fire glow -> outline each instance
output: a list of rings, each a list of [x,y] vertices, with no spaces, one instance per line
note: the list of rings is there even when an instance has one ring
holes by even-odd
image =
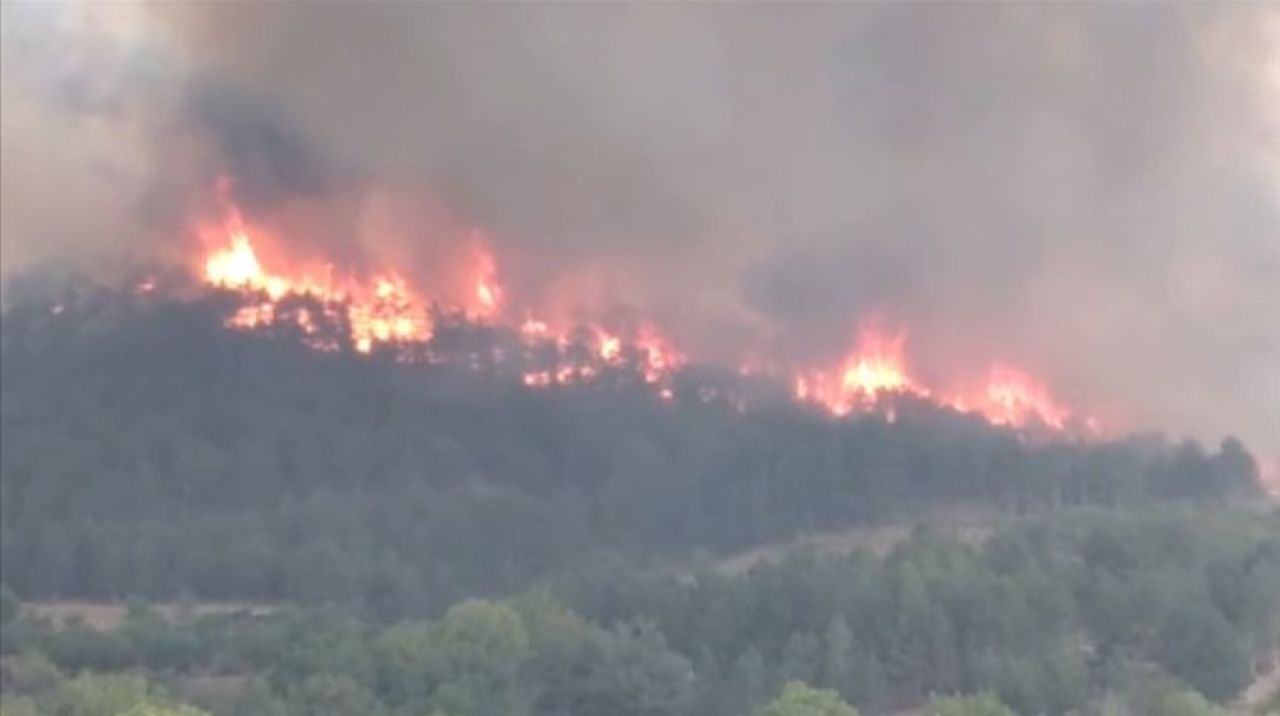
[[[473,259],[462,283],[472,288],[452,304],[434,296],[429,302],[399,273],[390,269],[360,277],[336,272],[331,265],[289,267],[272,253],[270,262],[260,254],[262,242],[271,244],[270,238],[248,227],[233,208],[223,224],[197,231],[207,250],[200,262],[205,283],[236,294],[242,302],[224,323],[229,329],[250,330],[283,325],[295,327],[311,347],[337,351],[344,343],[359,353],[418,347],[414,360],[442,360],[424,348],[430,345],[440,315],[460,315],[473,324],[508,329],[526,350],[519,381],[529,389],[588,382],[610,373],[630,372],[664,401],[674,399],[673,377],[688,359],[663,332],[650,323],[621,332],[596,324],[560,324],[526,309],[514,320],[494,257],[482,233],[473,231],[469,238]],[[983,381],[966,390],[928,385],[914,374],[907,358],[907,334],[904,330],[888,331],[870,321],[860,329],[852,352],[833,368],[797,371],[789,377],[741,367],[739,374],[786,380],[795,400],[818,406],[834,416],[877,410],[884,399],[900,396],[918,397],[961,412],[979,415],[992,424],[1021,428],[1034,427],[1062,431],[1075,424],[1096,433],[1092,419],[1079,419],[1053,397],[1045,385],[1020,368],[1005,364],[993,365]],[[699,388],[699,399],[724,398],[737,409],[746,409],[741,397],[707,394]],[[321,325],[337,326],[337,337]],[[472,355],[471,365],[485,364]],[[890,408],[883,414],[895,418]]]
[[[926,398],[930,392],[908,376],[904,355],[905,333],[899,333],[889,337],[883,336],[874,326],[865,326],[861,329],[857,348],[834,374],[822,371],[812,371],[799,375],[795,381],[795,396],[802,400],[808,400],[824,405],[835,415],[845,415],[857,409],[873,407],[878,396],[895,393],[910,393]]]
[[[821,404],[834,415],[843,416],[855,411],[874,409],[883,396],[904,395],[926,399],[961,412],[979,414],[992,424],[1016,427],[1038,426],[1060,431],[1068,429],[1073,413],[1058,403],[1045,386],[1023,370],[1006,364],[994,364],[982,385],[965,391],[946,391],[931,389],[913,376],[906,359],[906,333],[885,334],[873,323],[867,323],[860,331],[855,350],[833,371],[811,371],[799,374],[794,381],[796,399]],[[1096,420],[1084,417],[1079,423],[1088,432],[1097,432]]]
[[[405,281],[394,273],[373,276],[367,283],[354,280],[335,281],[330,270],[321,277],[305,271],[284,273],[267,271],[259,259],[250,234],[238,212],[232,212],[225,228],[200,231],[207,242],[221,233],[226,237],[226,245],[210,252],[203,263],[205,281],[213,286],[242,293],[246,298],[245,304],[226,321],[230,328],[251,329],[273,325],[282,314],[281,303],[289,297],[307,299],[317,304],[324,316],[332,320],[342,319],[347,322],[352,345],[358,351],[368,353],[379,343],[430,340],[432,326],[428,315]],[[318,336],[316,317],[308,307],[300,307],[291,312],[292,323],[307,336]],[[316,340],[311,344],[323,348],[337,348],[329,341]]]

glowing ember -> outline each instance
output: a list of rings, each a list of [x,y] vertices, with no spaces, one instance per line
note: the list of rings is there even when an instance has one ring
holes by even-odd
[[[526,338],[531,339],[545,338],[549,333],[549,327],[547,323],[528,316],[520,327],[520,331]]]
[[[133,292],[138,295],[148,294],[154,292],[158,285],[157,279],[153,276],[148,276],[136,285]]]
[[[621,349],[621,340],[617,337],[601,332],[599,336],[599,346],[598,350],[600,358],[607,362],[612,362],[618,359]]]

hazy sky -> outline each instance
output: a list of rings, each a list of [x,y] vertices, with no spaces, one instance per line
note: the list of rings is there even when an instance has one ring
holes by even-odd
[[[234,175],[238,200],[253,216],[303,226],[307,242],[356,262],[394,256],[428,275],[454,221],[488,228],[513,291],[532,300],[566,289],[653,315],[701,356],[756,354],[798,362],[830,358],[849,348],[857,321],[873,313],[907,327],[919,372],[940,376],[1001,360],[1030,365],[1068,399],[1129,422],[1209,438],[1234,432],[1269,454],[1280,455],[1280,10],[1275,5],[1146,3],[557,5],[359,3],[7,4],[3,6],[2,268],[7,273],[47,261],[176,257],[183,220],[206,201],[212,175]]]

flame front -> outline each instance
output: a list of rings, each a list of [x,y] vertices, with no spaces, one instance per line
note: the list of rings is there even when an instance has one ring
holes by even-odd
[[[330,265],[290,265],[269,251],[270,262],[259,255],[261,245],[273,246],[269,236],[246,225],[233,207],[223,225],[198,231],[209,250],[202,262],[203,278],[212,286],[240,294],[243,303],[225,322],[228,327],[245,330],[282,325],[294,326],[313,347],[334,351],[345,345],[365,354],[381,347],[415,347],[417,359],[435,361],[451,359],[431,353],[438,312],[462,316],[472,323],[509,329],[524,346],[519,379],[526,387],[539,388],[592,381],[607,375],[633,374],[662,400],[675,399],[673,376],[688,360],[656,326],[645,323],[632,330],[618,331],[596,324],[557,324],[526,310],[518,322],[508,319],[507,293],[500,282],[496,263],[483,234],[475,230],[468,238],[471,254],[461,285],[471,288],[452,305],[438,296],[427,302],[400,273],[387,269],[364,276],[338,275]],[[991,423],[1020,428],[1036,426],[1064,431],[1076,417],[1053,398],[1048,389],[1025,371],[1007,364],[993,365],[981,386],[960,391],[927,385],[913,373],[907,359],[905,331],[886,331],[871,321],[861,326],[852,352],[833,369],[800,371],[790,378],[795,399],[817,405],[836,416],[879,409],[890,421],[898,417],[891,396],[923,397],[955,410],[978,414]],[[739,410],[746,409],[744,398],[702,385],[694,392],[701,401],[721,400]],[[460,362],[475,369],[509,357],[466,354]],[[751,362],[738,370],[747,380],[767,379],[774,373]],[[144,290],[150,292],[155,284],[150,278]],[[1094,429],[1091,418],[1080,423]]]
[[[227,288],[265,289],[267,285],[262,268],[247,234],[242,230],[235,230],[230,237],[231,245],[227,248],[213,253],[205,262],[205,274],[207,279],[215,285]],[[280,282],[272,282],[276,290],[271,292],[274,297],[279,297]]]
[[[855,411],[876,409],[879,397],[896,394],[930,399],[939,404],[961,412],[978,414],[990,423],[1018,428],[1041,427],[1060,431],[1068,428],[1074,416],[1053,397],[1045,386],[1020,368],[1001,363],[992,366],[984,383],[975,390],[963,391],[931,389],[912,376],[905,357],[906,333],[900,332],[887,336],[873,324],[865,324],[860,331],[856,349],[836,371],[811,371],[798,375],[794,382],[794,395],[797,399],[821,405],[834,415],[843,416]],[[1086,432],[1099,432],[1096,419],[1084,415],[1078,422]],[[895,415],[891,406],[884,412],[891,420]]]
[[[1063,429],[1066,425],[1069,412],[1055,401],[1044,386],[1019,369],[1005,364],[992,367],[986,390],[986,405],[978,409],[994,424],[1021,426],[1037,421],[1056,429]]]
[[[224,228],[200,231],[208,244],[219,234],[225,237],[225,245],[212,250],[204,262],[204,278],[212,286],[241,293],[249,297],[245,304],[226,321],[229,327],[247,329],[275,325],[281,320],[287,320],[307,336],[318,337],[321,331],[318,317],[305,306],[289,312],[281,310],[281,303],[289,297],[318,304],[321,316],[331,322],[346,321],[348,337],[355,350],[368,353],[377,345],[425,341],[432,336],[431,320],[423,305],[414,295],[404,280],[394,273],[373,276],[367,281],[349,279],[338,283],[333,280],[331,271],[318,272],[313,270],[275,271],[265,268],[256,251],[253,237],[238,213],[232,210]],[[312,344],[327,349],[337,348],[334,339],[316,339]]]
[[[845,415],[857,409],[872,407],[880,396],[892,393],[910,393],[927,397],[928,391],[909,376],[904,355],[905,334],[901,332],[889,337],[884,336],[874,324],[866,324],[860,329],[858,343],[854,351],[833,374],[821,371],[812,371],[799,375],[795,382],[795,393],[797,398],[819,403],[836,415]]]
[[[478,232],[473,232],[472,241],[475,245],[476,259],[474,301],[470,314],[480,318],[495,318],[500,314],[503,307],[504,292],[497,278],[496,262],[484,243],[483,236]]]

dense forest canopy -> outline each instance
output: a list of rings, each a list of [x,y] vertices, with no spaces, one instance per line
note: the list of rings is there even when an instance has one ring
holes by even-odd
[[[694,366],[680,375],[673,400],[661,400],[622,370],[587,383],[530,391],[500,362],[403,363],[395,355],[313,351],[292,331],[237,333],[221,327],[235,297],[214,293],[180,301],[101,289],[15,303],[3,316],[1,421],[6,445],[0,460],[5,582],[24,597],[176,597],[279,599],[360,606],[384,617],[435,614],[464,596],[508,594],[599,551],[679,561],[699,550],[722,553],[805,534],[909,517],[950,505],[973,504],[1017,514],[1074,506],[1118,506],[1150,499],[1220,499],[1254,493],[1257,467],[1242,444],[1229,438],[1214,450],[1151,436],[1095,441],[1011,431],[904,396],[887,409],[838,420],[779,397],[749,379]],[[435,349],[485,356],[504,337],[461,321],[434,337]],[[756,398],[745,405],[723,397],[746,394]]]
[[[1270,664],[1280,643],[1280,526],[1260,509],[1255,460],[1230,437],[1214,449],[1151,435],[1086,440],[1063,432],[1006,429],[907,395],[886,397],[875,409],[840,418],[792,401],[765,380],[692,365],[678,374],[671,397],[658,396],[624,364],[582,383],[530,390],[509,360],[490,360],[509,336],[456,317],[433,338],[432,352],[451,360],[405,361],[399,352],[318,351],[296,330],[228,331],[223,324],[236,296],[201,291],[178,301],[104,289],[13,303],[0,323],[0,557],[3,561],[0,704],[4,714],[226,716],[437,713],[453,716],[716,716],[881,713],[922,706],[937,716],[1077,713],[1212,714]],[[729,572],[717,557],[800,537],[878,525],[925,523],[956,508],[981,516],[998,533],[980,544],[925,527],[885,554],[805,554]],[[130,611],[120,626],[49,622],[19,603],[69,599],[126,600]],[[265,606],[202,615],[183,605],[235,599]]]
[[[882,558],[865,553],[827,559],[803,554],[735,576],[703,570],[689,577],[637,572],[616,562],[598,561],[509,600],[460,602],[436,618],[376,623],[331,608],[168,618],[141,600],[131,600],[124,623],[106,632],[78,624],[58,629],[7,609],[0,632],[0,683],[14,704],[55,714],[118,713],[75,710],[90,694],[123,693],[135,701],[165,705],[177,698],[229,716],[447,713],[483,716],[774,716],[879,714],[927,704],[926,713],[941,716],[1064,714],[1191,716],[1222,714],[1208,701],[1231,702],[1280,647],[1280,527],[1276,517],[1199,506],[1196,510],[1103,512],[1075,511],[1003,531],[978,548],[922,529]]]

